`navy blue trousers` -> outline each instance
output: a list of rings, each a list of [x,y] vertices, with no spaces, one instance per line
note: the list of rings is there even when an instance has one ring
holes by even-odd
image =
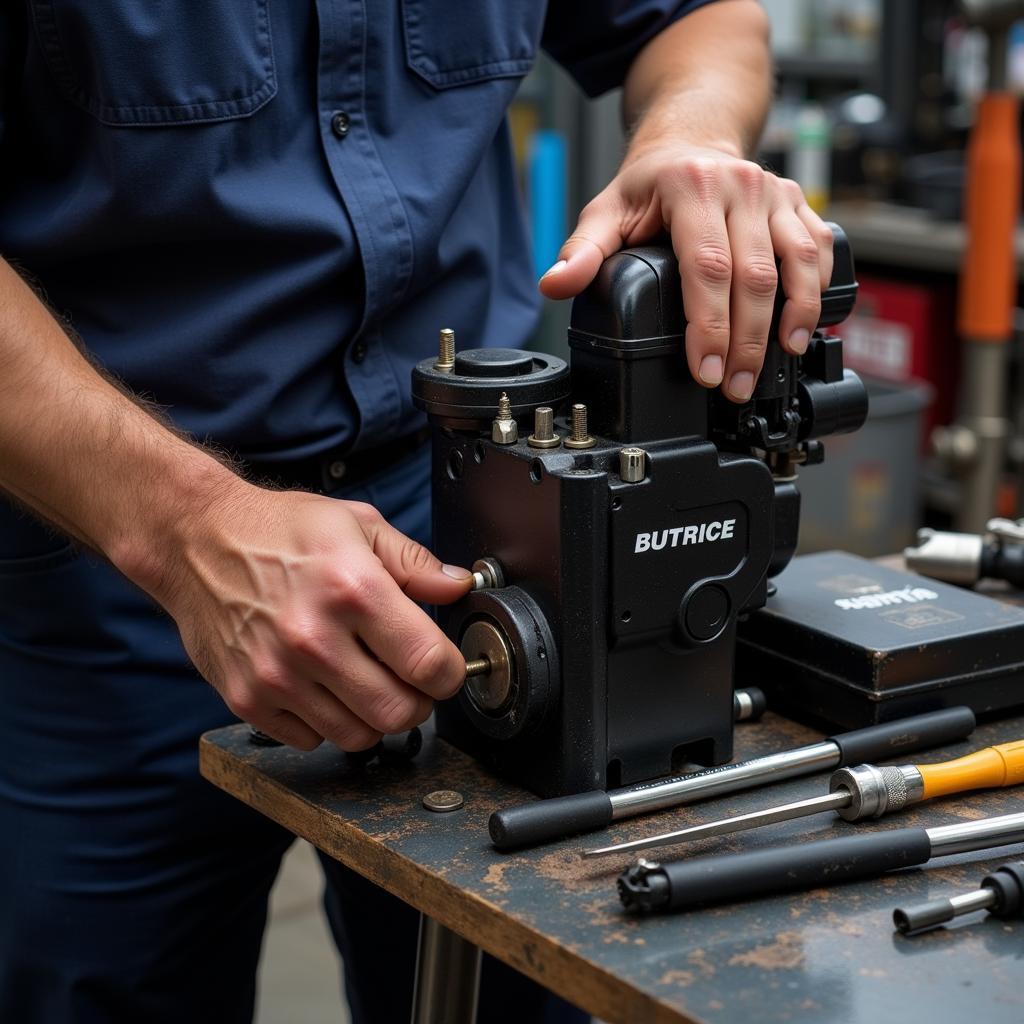
[[[156,1024],[187,1021],[247,1024],[252,1017],[257,965],[268,894],[292,835],[204,781],[197,772],[197,742],[201,732],[236,721],[217,695],[188,664],[172,620],[106,563],[73,547],[0,499],[0,1020],[12,1024]],[[347,992],[356,1024],[402,1024],[409,1019],[418,914],[361,878],[325,857],[326,903],[331,929],[344,956]],[[384,473],[381,478],[337,495],[374,503],[398,529],[425,542],[429,534],[428,459],[423,451]],[[582,1019],[510,969],[486,958],[479,1018],[485,1022]]]

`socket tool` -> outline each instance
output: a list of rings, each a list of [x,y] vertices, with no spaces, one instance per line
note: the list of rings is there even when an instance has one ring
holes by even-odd
[[[899,907],[893,911],[893,922],[899,932],[905,935],[916,935],[935,928],[965,914],[983,910],[1000,919],[1024,919],[1024,860],[1002,865],[983,879],[978,889],[971,892],[924,902],[905,909]]]
[[[882,816],[935,797],[979,789],[1011,786],[1024,783],[1024,739],[986,748],[954,760],[933,764],[878,767],[868,764],[840,769],[832,775],[828,794],[619,844],[583,851],[583,858],[599,857],[729,834],[833,810],[846,820],[853,822]]]
[[[612,791],[594,791],[538,801],[493,812],[489,820],[489,832],[494,846],[502,850],[532,845],[606,827],[616,820],[756,787],[833,768],[856,765],[869,760],[886,760],[898,755],[939,746],[966,738],[975,728],[975,716],[968,707],[955,707],[910,717],[833,736],[816,743],[740,762]]]
[[[923,575],[962,586],[972,587],[984,578],[1004,580],[1017,588],[1024,587],[1024,519],[993,518],[987,522],[985,534],[956,533],[925,528],[918,530],[916,547],[908,547],[903,551],[907,567]]]
[[[568,334],[570,362],[540,352],[503,348],[459,348],[446,332],[438,356],[421,361],[412,371],[411,402],[427,414],[431,431],[433,551],[446,563],[469,566],[484,560],[503,581],[436,610],[437,622],[469,661],[490,660],[492,671],[469,678],[458,695],[437,705],[437,735],[484,762],[493,771],[545,797],[628,785],[672,774],[683,764],[719,765],[732,759],[735,635],[740,616],[764,604],[772,578],[795,552],[799,522],[798,468],[823,460],[822,437],[858,430],[867,415],[867,392],[858,376],[843,368],[842,341],[828,331],[848,316],[858,291],[850,246],[835,226],[833,272],[814,336],[802,357],[787,354],[777,338],[784,295],[779,288],[764,363],[749,402],[735,403],[692,380],[685,357],[686,320],[678,264],[670,246],[647,246],[619,251],[604,262],[591,285],[574,300]]]
[[[892,870],[922,864],[935,857],[1014,844],[1024,841],[1024,812],[931,828],[910,828],[862,833],[799,845],[780,846],[663,864],[641,860],[621,874],[616,885],[625,909],[645,913],[683,910],[790,891],[800,891],[878,876]]]

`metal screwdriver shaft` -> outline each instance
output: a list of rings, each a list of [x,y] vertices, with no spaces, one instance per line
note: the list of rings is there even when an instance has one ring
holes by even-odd
[[[581,855],[587,859],[638,851],[660,846],[692,841],[734,833],[848,806],[851,799],[849,793],[834,793],[826,796],[816,797],[699,825],[684,829],[605,847],[584,850]]]
[[[933,797],[983,788],[996,788],[1024,783],[1024,739],[986,748],[961,758],[932,765],[910,765],[880,768],[870,765],[843,768],[832,774],[829,794],[615,845],[583,851],[584,859],[612,855],[733,833],[835,809],[848,822],[876,818]]]

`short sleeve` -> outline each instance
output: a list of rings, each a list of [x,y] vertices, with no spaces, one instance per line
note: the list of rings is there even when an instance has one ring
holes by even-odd
[[[633,60],[643,47],[669,25],[714,0],[551,0],[542,37],[542,47],[570,73],[589,96],[594,97],[622,84]]]

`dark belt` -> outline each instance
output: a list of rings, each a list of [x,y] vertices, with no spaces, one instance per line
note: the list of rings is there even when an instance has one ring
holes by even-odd
[[[413,433],[367,450],[353,452],[341,447],[303,458],[274,461],[240,459],[237,464],[246,478],[254,483],[270,484],[291,489],[297,488],[320,493],[328,493],[341,487],[357,484],[379,474],[418,450],[428,441],[430,434],[428,426]]]

